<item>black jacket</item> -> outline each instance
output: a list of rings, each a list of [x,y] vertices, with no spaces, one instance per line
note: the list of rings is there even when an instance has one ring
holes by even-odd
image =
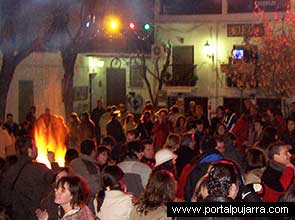
[[[32,162],[30,158],[26,156],[18,158],[18,161],[5,172],[2,179],[0,183],[0,204],[11,208],[13,220],[21,220],[28,219],[32,220],[36,219],[35,214],[35,210],[39,207],[41,200],[49,190],[52,183],[54,179],[54,172],[48,169],[44,164]],[[18,179],[15,181],[16,177]]]

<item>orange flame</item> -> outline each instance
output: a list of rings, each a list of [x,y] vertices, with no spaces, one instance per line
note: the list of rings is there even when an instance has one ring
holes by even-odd
[[[54,115],[42,114],[38,119],[35,124],[34,133],[35,140],[38,150],[38,154],[37,161],[45,164],[49,168],[51,168],[50,162],[48,160],[47,155],[48,151],[54,152],[56,161],[61,167],[64,166],[64,157],[66,152],[66,148],[65,141],[69,131],[67,127],[64,122],[63,117]]]

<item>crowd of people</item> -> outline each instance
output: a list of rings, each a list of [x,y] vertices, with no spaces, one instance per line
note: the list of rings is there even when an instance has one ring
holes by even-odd
[[[285,119],[281,113],[272,107],[262,110],[248,99],[244,101],[245,111],[241,114],[236,113],[228,106],[219,106],[214,117],[207,117],[202,105],[191,101],[187,110],[176,103],[169,108],[155,109],[151,102],[147,101],[142,114],[138,116],[128,111],[124,104],[103,108],[103,99],[98,99],[96,108],[90,113],[83,113],[80,117],[73,111],[64,122],[66,152],[65,157],[65,166],[61,167],[57,164],[52,153],[47,156],[51,165],[51,169],[35,161],[38,151],[34,141],[34,128],[36,124],[36,108],[32,107],[24,122],[20,126],[14,122],[12,114],[7,114],[6,121],[0,123],[0,203],[2,219],[22,220],[27,219],[50,220],[89,220],[93,219],[108,220],[128,220],[171,219],[167,214],[167,203],[175,201],[186,202],[295,202],[293,154],[295,150],[295,111],[290,113]],[[49,127],[51,118],[50,109],[42,115]],[[181,216],[175,219],[188,219]]]

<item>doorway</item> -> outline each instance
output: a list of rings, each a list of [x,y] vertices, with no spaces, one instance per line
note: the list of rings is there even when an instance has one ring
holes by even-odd
[[[126,69],[120,68],[107,68],[106,72],[107,90],[107,105],[117,105],[121,103],[125,104],[126,100]]]
[[[20,82],[19,80],[19,107],[18,111],[19,115],[19,123],[20,123],[24,122],[26,118],[26,114],[30,111],[30,107],[34,105],[33,81],[25,81],[21,80]]]

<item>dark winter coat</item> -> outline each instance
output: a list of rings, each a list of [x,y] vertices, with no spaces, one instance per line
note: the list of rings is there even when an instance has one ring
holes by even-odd
[[[184,192],[185,201],[190,202],[194,192],[195,188],[196,185],[200,178],[206,174],[210,163],[216,161],[220,160],[222,159],[222,155],[217,151],[215,150],[213,150],[203,154],[199,161],[192,170],[188,176],[186,182]]]
[[[35,210],[39,207],[41,200],[49,190],[52,183],[54,179],[54,173],[45,166],[44,164],[32,162],[28,156],[24,156],[19,158],[17,162],[5,172],[2,179],[0,183],[0,203],[5,206],[11,208],[13,220],[22,220],[26,219],[31,220],[36,219],[35,214]]]

